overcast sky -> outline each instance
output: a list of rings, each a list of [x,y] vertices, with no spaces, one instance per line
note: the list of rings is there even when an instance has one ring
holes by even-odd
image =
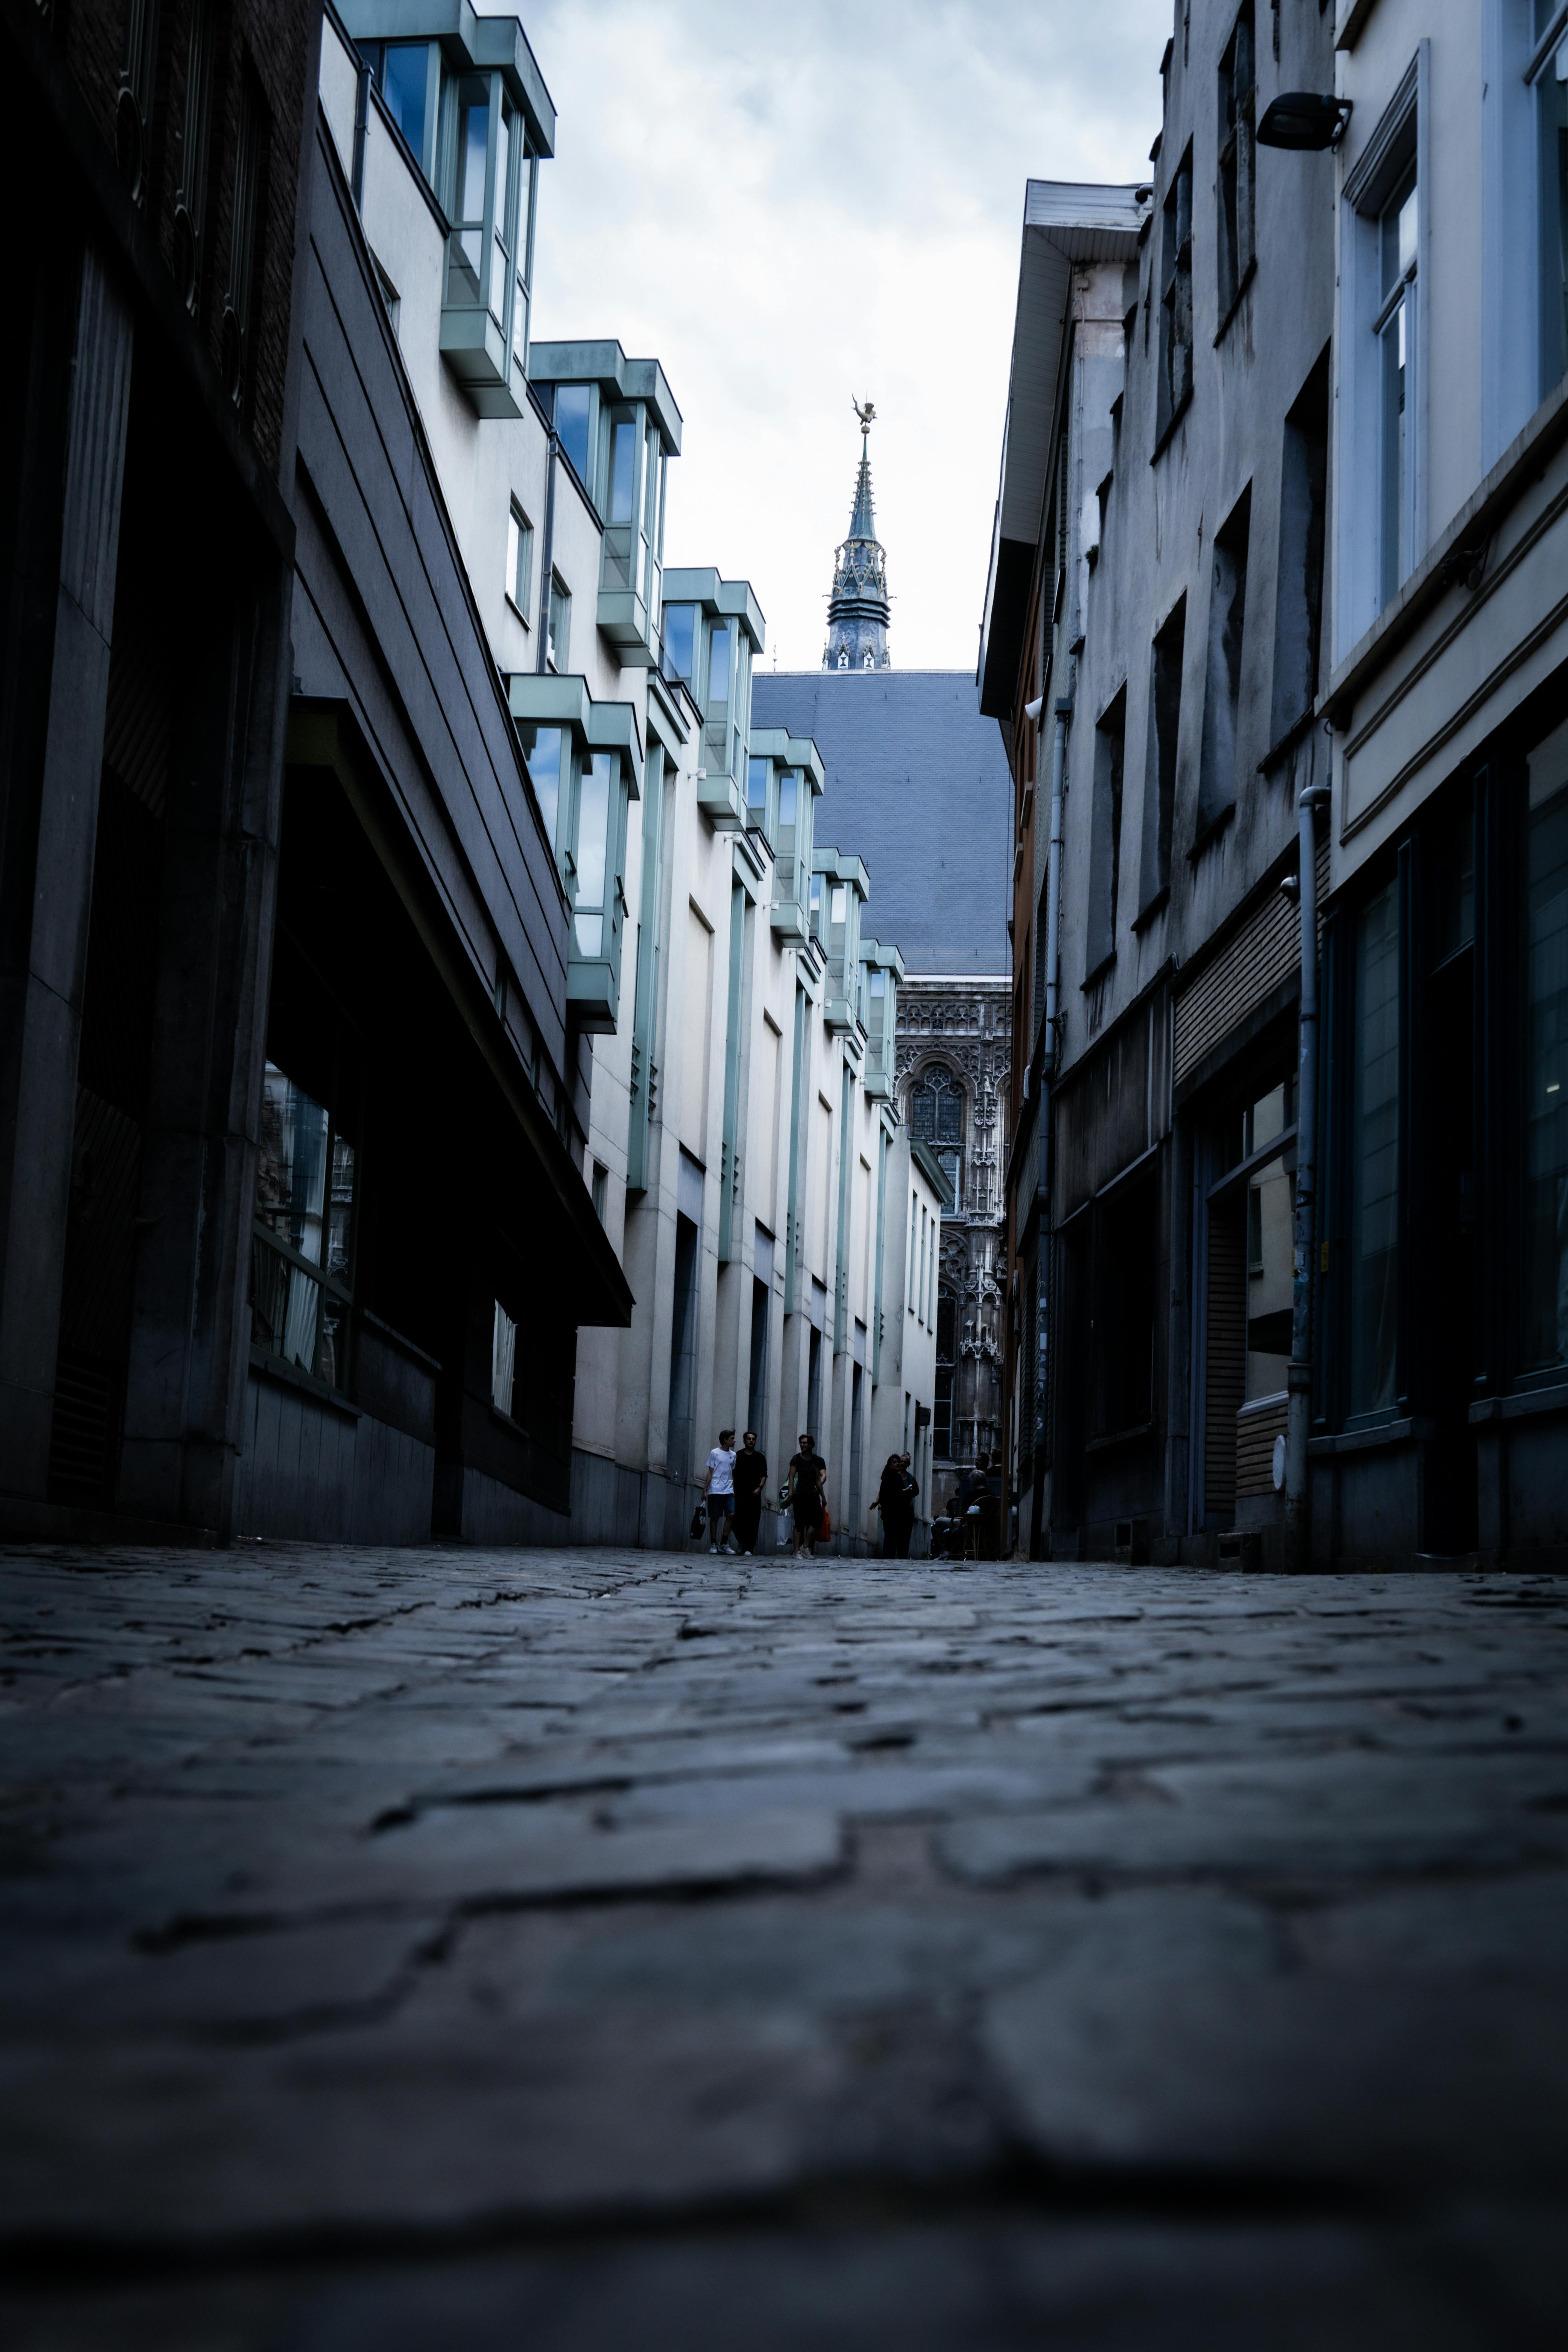
[[[871,451],[879,534],[888,551],[895,666],[973,669],[996,489],[1026,177],[1130,181],[1142,178],[1159,117],[1159,61],[1173,17],[1166,0],[538,0],[519,9],[558,111],[557,157],[541,171],[533,331],[541,338],[618,337],[629,354],[661,360],[684,418],[684,455],[671,465],[666,558],[750,579],[767,619],[767,666],[815,668],[821,661],[833,551],[847,528],[860,442],[850,395],[876,400]]]

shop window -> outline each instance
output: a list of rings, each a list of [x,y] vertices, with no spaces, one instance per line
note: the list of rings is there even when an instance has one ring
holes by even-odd
[[[1568,725],[1566,721],[1530,754],[1525,856],[1526,962],[1524,1268],[1521,1287],[1521,1370],[1538,1370],[1568,1361]]]
[[[1152,1418],[1158,1221],[1157,1194],[1150,1183],[1131,1184],[1096,1210],[1091,1372],[1095,1434],[1111,1434],[1142,1429]]]
[[[336,1129],[329,1113],[268,1060],[265,1069],[252,1259],[252,1347],[338,1390],[346,1386],[356,1154],[349,1139]]]
[[[1352,1054],[1351,1223],[1350,1258],[1350,1410],[1358,1415],[1391,1411],[1395,1402],[1399,1145],[1399,923],[1397,885],[1392,880],[1363,907],[1355,923]]]

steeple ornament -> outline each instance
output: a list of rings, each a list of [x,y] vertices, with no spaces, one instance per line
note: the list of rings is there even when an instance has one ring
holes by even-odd
[[[889,614],[884,549],[876,535],[873,498],[868,457],[868,433],[877,415],[873,401],[851,398],[862,434],[862,455],[858,471],[848,536],[837,548],[828,615],[828,634],[823,659],[824,667],[861,671],[890,667],[888,642]]]

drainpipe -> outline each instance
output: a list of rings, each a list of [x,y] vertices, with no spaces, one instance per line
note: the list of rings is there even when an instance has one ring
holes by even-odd
[[[1299,899],[1300,928],[1300,1041],[1297,1104],[1297,1161],[1293,1247],[1292,1345],[1289,1367],[1285,1474],[1287,1558],[1293,1568],[1305,1570],[1310,1559],[1308,1454],[1311,1381],[1311,1299],[1315,1244],[1316,1118],[1318,1094],[1319,969],[1316,893],[1316,814],[1330,803],[1330,786],[1317,782],[1304,789],[1299,798]]]
[[[1054,1075],[1058,1053],[1059,926],[1065,752],[1065,738],[1072,706],[1069,698],[1060,698],[1053,706],[1056,724],[1048,851],[1046,958],[1046,1040],[1043,1067],[1047,1076]]]
[[[372,76],[370,65],[361,62],[357,77],[351,171],[351,192],[356,210],[363,213],[363,203],[365,152],[368,128],[369,96]]]
[[[551,417],[548,430],[546,490],[541,566],[541,581],[536,655],[536,673],[543,675],[548,667],[552,588],[553,530],[558,437],[553,420],[553,391]]]

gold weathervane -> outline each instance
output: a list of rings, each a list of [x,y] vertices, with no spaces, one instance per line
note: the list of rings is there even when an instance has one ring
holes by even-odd
[[[863,437],[868,436],[871,423],[875,420],[876,412],[874,403],[868,400],[863,404],[852,394],[852,405],[859,420]]]

